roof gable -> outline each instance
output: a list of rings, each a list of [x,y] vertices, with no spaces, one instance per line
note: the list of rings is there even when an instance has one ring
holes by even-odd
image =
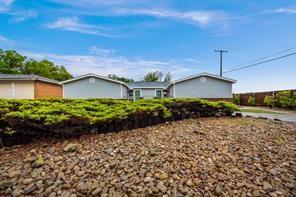
[[[125,83],[124,82],[112,79],[110,79],[110,78],[95,74],[91,73],[84,75],[71,79],[61,82],[61,84],[63,84],[75,81],[89,77],[92,77],[101,79],[117,83],[124,85],[127,87],[129,86]]]
[[[36,80],[50,83],[59,84],[60,82],[56,80],[52,79],[51,79],[37,75],[31,74],[28,75],[24,74],[19,74],[21,75],[15,74],[0,74],[0,80],[4,81],[5,80],[30,80],[34,81]]]
[[[220,76],[207,73],[199,73],[201,74],[194,75],[187,77],[177,80],[172,81],[167,87],[168,87],[173,84],[185,81],[196,78],[201,77],[210,77],[221,80],[226,81],[232,83],[236,83],[236,80],[235,80],[228,78],[224,77],[220,77]]]

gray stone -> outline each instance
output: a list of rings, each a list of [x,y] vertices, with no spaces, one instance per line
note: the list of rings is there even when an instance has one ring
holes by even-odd
[[[56,197],[56,192],[52,192],[49,196],[50,197]]]
[[[61,195],[61,197],[70,197],[71,196],[71,192],[67,191],[64,191]]]
[[[105,150],[105,153],[111,155],[113,155],[113,149],[111,148],[109,148]]]
[[[217,195],[221,195],[223,190],[222,186],[219,184],[218,184],[215,189],[215,194]]]
[[[263,188],[264,190],[268,190],[272,189],[272,185],[267,182],[263,182]]]
[[[83,182],[79,182],[76,187],[77,191],[81,193],[86,193],[88,188],[86,184]]]
[[[147,176],[144,180],[145,183],[152,182],[154,181],[154,178],[148,177]]]
[[[98,195],[102,190],[102,188],[98,187],[100,188],[95,189],[92,193],[93,196],[98,196]]]
[[[33,192],[38,188],[35,184],[36,183],[31,183],[30,185],[25,188],[24,192],[25,196],[27,194],[29,194]]]
[[[161,181],[157,184],[157,188],[163,193],[165,193],[167,191],[167,187],[165,186],[163,181]]]
[[[80,146],[79,144],[75,144],[69,143],[71,144],[67,144],[64,148],[64,151],[67,152],[73,152],[77,150]]]
[[[21,172],[20,170],[13,170],[8,172],[8,176],[9,178],[13,178],[19,175]]]
[[[0,189],[5,189],[13,186],[15,184],[11,181],[7,180],[8,181],[4,181],[0,182]]]
[[[12,195],[13,197],[17,197],[22,195],[24,192],[25,191],[21,188],[15,188],[17,189],[13,190]]]
[[[30,184],[34,181],[33,180],[32,178],[27,178],[23,180],[23,184],[26,185]]]

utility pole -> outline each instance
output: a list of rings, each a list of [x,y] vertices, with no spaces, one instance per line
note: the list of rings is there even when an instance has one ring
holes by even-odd
[[[220,77],[222,77],[223,63],[223,53],[229,52],[225,50],[214,50],[214,52],[219,52],[220,54]]]

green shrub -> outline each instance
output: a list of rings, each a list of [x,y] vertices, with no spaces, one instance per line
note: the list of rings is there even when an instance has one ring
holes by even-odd
[[[279,106],[282,108],[291,109],[295,109],[296,107],[296,92],[290,91],[281,91],[276,94],[276,101],[277,101]]]
[[[142,99],[134,102],[126,100],[106,99],[60,99],[12,100],[0,99],[0,109],[6,109],[0,111],[0,134],[7,130],[4,128],[9,128],[14,131],[24,133],[34,131],[54,132],[66,132],[74,128],[78,128],[82,131],[86,132],[92,127],[99,127],[114,122],[118,122],[139,117],[145,118],[158,117],[164,119],[171,118],[174,114],[198,112],[203,116],[213,116],[218,112],[224,115],[230,115],[233,111],[237,110],[236,104],[225,102],[212,102],[200,99],[175,99],[167,98],[165,99],[152,99],[148,100]]]
[[[268,96],[265,96],[264,100],[264,104],[269,107],[273,107],[275,103],[273,97],[266,95]]]
[[[251,96],[248,98],[248,104],[252,106],[255,106],[256,104],[255,97]]]
[[[236,105],[240,105],[240,96],[238,95],[233,95],[233,101]]]

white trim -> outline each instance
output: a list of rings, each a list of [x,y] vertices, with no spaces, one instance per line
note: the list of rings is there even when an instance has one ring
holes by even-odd
[[[13,81],[11,84],[11,88],[12,98],[14,99],[16,96],[16,92],[14,91],[16,91],[15,87],[15,83]]]
[[[134,100],[135,102],[135,91],[138,90],[140,91],[140,97],[142,97],[142,90],[140,89],[133,89],[133,94]]]
[[[173,99],[174,98],[176,97],[175,87],[175,83],[173,84],[174,86],[173,90],[174,89]]]
[[[17,79],[11,78],[0,78],[0,81],[39,81],[55,84],[60,85],[60,82],[55,82],[48,80],[36,78],[27,79],[23,79],[19,78],[20,79],[15,78]]]
[[[205,76],[214,78],[226,81],[233,83],[236,83],[236,80],[230,79],[231,78],[222,77],[215,75],[207,73],[201,73],[199,74],[187,77],[177,80],[171,82],[167,87],[167,88],[172,85],[176,83],[182,82],[187,80],[200,77]]]
[[[140,87],[130,87],[130,89],[166,89],[166,87],[142,87],[138,86]]]
[[[116,80],[111,79],[107,77],[102,76],[95,74],[91,73],[89,74],[83,75],[75,78],[60,82],[60,84],[63,84],[78,80],[89,77],[94,77],[102,79],[109,81],[110,81],[124,85],[128,87],[129,89],[129,87],[126,83]]]
[[[155,89],[155,98],[157,96],[156,92],[158,91],[156,90],[160,90],[161,92],[161,98],[163,98],[163,89],[159,89]]]
[[[63,94],[63,100],[65,98],[64,93],[64,84],[62,84]]]

